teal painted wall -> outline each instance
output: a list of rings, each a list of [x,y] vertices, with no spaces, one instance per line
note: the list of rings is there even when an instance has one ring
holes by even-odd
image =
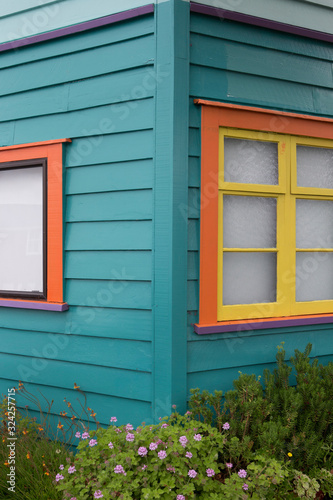
[[[0,54],[1,79],[0,84],[0,141],[2,146],[70,137],[73,142],[66,147],[64,180],[65,188],[65,236],[64,249],[65,299],[70,305],[69,311],[60,313],[0,307],[0,393],[4,393],[20,379],[36,394],[37,388],[50,400],[55,398],[54,413],[64,410],[64,396],[73,402],[78,394],[73,389],[74,381],[86,392],[89,406],[96,410],[99,422],[108,423],[111,415],[116,415],[121,423],[130,421],[134,424],[152,421],[153,377],[152,250],[153,246],[154,125],[156,81],[154,68],[155,60],[155,16],[146,16],[65,38]]]
[[[200,107],[193,104],[193,99],[197,98],[270,108],[288,111],[333,117],[333,82],[332,75],[333,47],[329,44],[211,17],[191,14],[191,36],[189,164],[188,263],[188,388],[198,387],[212,391],[216,389],[230,390],[234,379],[238,377],[238,372],[261,374],[264,368],[273,366],[277,345],[284,341],[288,358],[296,348],[302,350],[309,341],[313,344],[312,355],[318,357],[323,364],[333,359],[333,325],[328,325],[286,328],[199,336],[193,332],[192,324],[198,321],[199,291],[199,258],[200,230],[199,225],[200,207]]]

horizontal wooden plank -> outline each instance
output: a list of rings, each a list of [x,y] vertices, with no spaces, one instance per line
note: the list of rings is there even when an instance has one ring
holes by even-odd
[[[191,31],[194,33],[203,34],[219,38],[225,40],[232,40],[265,48],[268,48],[311,57],[331,61],[333,58],[333,50],[331,44],[324,42],[277,31],[254,26],[249,24],[242,24],[227,20],[213,17],[209,16],[204,16],[193,13],[191,15]]]
[[[122,113],[121,107],[124,105],[116,104],[108,106],[99,107],[48,116],[36,117],[23,120],[18,120],[15,124],[14,142],[18,144],[26,142],[36,142],[37,137],[39,141],[46,140],[51,137],[64,137],[77,138],[84,137],[87,142],[86,148],[93,149],[99,146],[104,134],[116,134],[153,128],[153,99],[145,99],[140,101],[136,101],[138,106],[134,109],[128,109],[126,116]],[[74,144],[69,146],[69,149],[76,146]]]
[[[200,129],[201,125],[201,106],[194,103],[194,101],[193,97],[190,97],[189,108],[189,121],[190,127]]]
[[[151,373],[134,371],[84,364],[54,360],[45,360],[27,356],[22,356],[0,353],[0,364],[3,372],[7,378],[14,381],[20,380],[37,384],[44,386],[55,386],[65,389],[72,389],[75,381],[84,391],[113,396],[146,401],[151,401],[152,385]]]
[[[152,251],[70,251],[65,254],[65,278],[90,279],[101,279],[110,280],[121,279],[143,281],[152,279]]]
[[[187,283],[187,310],[192,311],[198,310],[199,308],[199,282],[196,280],[189,280]]]
[[[282,81],[250,75],[242,74],[210,68],[197,66],[192,65],[190,71],[191,75],[190,82],[190,95],[194,97],[201,97],[207,99],[230,102],[255,106],[267,107],[304,113],[315,113],[313,101],[313,89],[311,86],[298,84],[291,82]]]
[[[70,54],[63,55],[19,65],[14,67],[6,68],[2,70],[2,76],[0,82],[0,95],[12,94],[28,90],[69,82],[136,67],[146,66],[148,59],[152,64],[155,49],[154,38],[151,34],[131,40],[127,40],[120,43],[106,45],[96,48],[91,48]]]
[[[200,157],[201,151],[201,143],[200,130],[196,128],[191,128],[190,126],[189,131],[189,155],[191,156],[195,156]]]
[[[200,188],[200,158],[196,157],[189,157],[189,187],[193,187]]]
[[[331,88],[333,83],[332,72],[332,65],[331,61],[316,60],[316,59],[265,48],[258,47],[224,40],[222,41],[214,37],[194,34],[191,35],[191,63],[198,65],[205,66],[242,73],[263,76],[279,80],[283,80],[323,87],[327,87]]]
[[[67,146],[65,164],[70,167],[74,167],[86,165],[91,165],[114,162],[118,162],[148,159],[153,158],[154,152],[154,137],[152,129],[151,130],[139,131],[106,135],[101,135],[87,138],[75,139],[71,145]]]
[[[120,191],[105,193],[82,194],[67,196],[66,219],[69,222],[92,221],[106,221],[129,220],[151,220],[153,209],[152,189],[146,189],[144,190]]]
[[[188,347],[188,369],[190,373],[194,372],[210,370],[215,370],[240,367],[246,365],[248,371],[252,365],[259,365],[269,363],[275,360],[275,356],[277,351],[276,346],[282,343],[284,340],[287,359],[294,354],[295,348],[303,352],[309,341],[313,346],[311,356],[316,357],[326,356],[327,352],[327,345],[330,344],[332,336],[332,328],[328,328],[324,330],[308,332],[305,333],[299,326],[292,331],[286,334],[282,329],[276,329],[275,333],[263,336],[259,335],[246,336],[235,333],[233,337],[200,342],[189,342]]]
[[[69,304],[79,306],[108,307],[130,309],[151,309],[152,305],[152,286],[150,282],[119,281],[103,280],[72,280],[66,280],[66,300]]]
[[[66,194],[78,194],[99,192],[151,188],[153,187],[153,160],[140,160],[136,161],[88,166],[73,168],[68,168],[66,174]]]
[[[200,224],[198,220],[194,219],[190,219],[188,222],[188,250],[191,251],[199,251],[200,241]]]
[[[116,222],[95,222],[67,223],[66,228],[66,235],[65,250],[152,250],[152,223],[149,221],[118,221]]]
[[[205,191],[202,195],[199,188],[195,188],[191,187],[188,191],[188,217],[192,219],[196,219],[195,218],[199,219],[200,215],[201,205],[200,206],[202,196],[206,196],[205,197],[205,199],[210,199],[205,195]]]
[[[121,105],[110,109],[110,120],[118,115],[124,119],[131,111],[136,109],[138,105],[137,100],[153,97],[156,84],[155,75],[153,69],[149,66],[144,68],[137,68],[94,77],[88,79],[55,85],[47,87],[4,96],[0,96],[0,117],[1,121],[13,120],[73,111],[82,109],[108,105],[114,103],[121,103]],[[112,93],[109,92],[112,87]]]
[[[103,305],[96,303],[97,307],[90,306],[84,307],[76,307],[71,305],[68,311],[62,313],[38,310],[16,309],[0,307],[0,323],[3,328],[17,329],[22,331],[31,330],[39,332],[66,334],[73,334],[83,336],[93,336],[118,339],[125,339],[147,341],[152,339],[152,314],[149,310],[105,308],[101,307]]]
[[[115,397],[97,393],[95,390],[91,392],[85,392],[87,399],[86,407],[92,408],[96,413],[96,417],[101,424],[110,425],[110,416],[116,416],[118,420],[117,425],[121,425],[131,423],[136,427],[144,421],[148,424],[153,423],[151,407],[151,403],[132,399],[128,399],[121,397]],[[41,395],[46,397],[49,402],[54,401],[51,412],[55,417],[58,424],[59,413],[63,411],[68,412],[68,408],[64,400],[64,398],[71,403],[80,416],[82,412],[79,402],[84,406],[84,397],[71,387],[70,389],[52,386],[42,385],[27,383],[25,385],[28,391],[37,397],[44,411],[46,410],[46,403]],[[8,389],[18,385],[18,381],[2,378],[0,381],[0,394],[7,394]],[[38,409],[19,392],[16,395],[17,405],[23,407],[28,403],[30,412]],[[79,383],[78,379],[71,377],[70,382],[74,384],[74,382]]]
[[[39,60],[82,51],[83,50],[119,42],[145,35],[154,33],[154,20],[153,16],[144,16],[139,18],[127,20],[126,22],[112,24],[111,26],[102,27],[98,29],[75,34],[74,36],[60,38],[43,43],[24,47],[24,50],[20,50],[5,52],[1,55],[0,62],[0,69]]]
[[[78,363],[146,372],[151,372],[152,368],[152,356],[151,343],[149,342],[91,337],[78,335],[58,334],[43,332],[17,330],[5,328],[0,328],[1,341],[1,345],[0,349],[3,354],[27,356],[32,358],[41,359],[40,365],[45,359],[46,365],[49,360],[55,360]]]
[[[187,276],[188,276],[188,280],[198,280],[199,278],[199,256],[198,252],[190,251],[188,252],[187,267],[188,271]]]

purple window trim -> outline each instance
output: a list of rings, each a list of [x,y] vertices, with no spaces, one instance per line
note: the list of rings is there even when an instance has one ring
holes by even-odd
[[[25,309],[44,310],[56,312],[63,312],[69,309],[69,305],[66,303],[59,303],[41,302],[13,300],[6,300],[0,299],[0,307],[4,307],[19,308]]]
[[[20,39],[0,44],[0,52],[11,50],[30,45],[51,40],[85,31],[101,27],[118,22],[152,13],[154,12],[154,4],[149,4],[144,6],[113,14],[107,16],[77,24],[72,26],[66,27]]]
[[[218,17],[224,19],[245,23],[270,29],[289,33],[318,40],[325,41],[331,43],[333,42],[333,34],[318,31],[291,25],[277,21],[270,20],[246,14],[231,11],[220,8],[209,6],[191,2],[190,5],[190,11],[198,13]]]
[[[323,316],[304,318],[296,318],[280,319],[268,321],[254,321],[253,323],[249,322],[229,324],[219,324],[207,326],[201,326],[197,324],[193,325],[196,333],[200,335],[207,334],[234,332],[243,332],[257,330],[276,328],[300,326],[315,325],[333,323],[333,314],[328,316]]]

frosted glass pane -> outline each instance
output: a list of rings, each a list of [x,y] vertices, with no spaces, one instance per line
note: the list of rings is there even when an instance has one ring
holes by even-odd
[[[276,199],[272,198],[244,196],[223,195],[223,246],[227,248],[276,248]]]
[[[43,178],[42,167],[34,167],[32,168],[18,168],[7,170],[0,170],[0,290],[7,291],[43,291]]]
[[[229,253],[225,252],[223,256],[223,304],[228,305],[276,302],[276,278],[277,260],[276,253],[263,253],[245,252],[247,253],[235,252]]]
[[[333,248],[333,201],[323,200],[312,200],[296,199],[296,248]]]
[[[317,252],[300,252],[296,254],[296,301],[333,300],[333,253]]]
[[[302,187],[333,188],[333,149],[321,148],[306,146],[299,146],[297,148],[297,185]]]
[[[247,140],[225,137],[224,142],[224,181],[229,182],[278,185],[278,143],[251,140]]]

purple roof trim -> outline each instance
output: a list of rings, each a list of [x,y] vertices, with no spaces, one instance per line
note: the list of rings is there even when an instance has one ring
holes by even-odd
[[[29,45],[47,41],[57,38],[104,26],[121,21],[148,14],[154,12],[154,4],[150,4],[144,6],[132,9],[100,18],[63,28],[58,29],[29,37],[4,43],[0,45],[0,52],[2,52],[18,48]]]
[[[211,334],[216,333],[237,332],[257,330],[286,327],[301,326],[332,323],[333,321],[333,316],[324,316],[322,317],[317,317],[286,319],[258,322],[250,322],[234,324],[224,324],[208,326],[204,326],[194,325],[194,331],[199,334]]]
[[[61,312],[65,311],[69,309],[68,303],[56,303],[38,302],[34,302],[14,300],[0,300],[0,306],[2,307],[21,308],[25,309],[44,310],[56,312]]]
[[[266,28],[285,32],[332,43],[333,41],[333,34],[326,33],[301,27],[295,26],[280,22],[257,17],[210,6],[203,5],[198,3],[191,3],[190,6],[191,11],[194,12],[240,22],[254,25]]]

